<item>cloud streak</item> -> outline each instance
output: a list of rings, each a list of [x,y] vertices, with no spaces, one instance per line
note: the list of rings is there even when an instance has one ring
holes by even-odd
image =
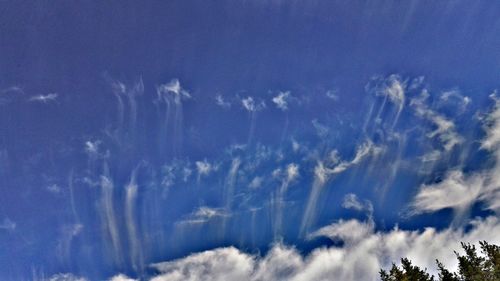
[[[484,169],[478,171],[466,172],[457,169],[449,171],[440,182],[422,185],[414,199],[412,206],[413,208],[412,213],[429,213],[448,208],[454,209],[458,214],[462,214],[470,209],[473,204],[480,202],[485,203],[485,208],[492,210],[496,212],[500,211],[500,128],[500,101],[493,97],[495,104],[493,108],[485,119],[485,136],[481,143],[481,148],[489,152],[493,156],[494,164],[492,167]]]
[[[374,145],[370,140],[357,147],[357,149],[354,158],[350,161],[340,161],[334,156],[333,167],[327,167],[323,161],[318,161],[316,166],[314,169],[314,179],[309,197],[302,220],[300,230],[301,235],[305,235],[314,219],[316,210],[317,201],[320,194],[325,185],[331,177],[344,172],[348,169],[362,162],[366,157],[378,155],[383,150],[379,147]]]
[[[27,101],[33,102],[35,102],[48,103],[54,101],[57,99],[59,95],[56,93],[50,93],[46,95],[38,95],[30,97],[31,98]]]

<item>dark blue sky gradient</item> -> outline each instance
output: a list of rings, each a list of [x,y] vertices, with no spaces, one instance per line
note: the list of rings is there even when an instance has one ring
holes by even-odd
[[[314,178],[314,167],[335,148],[341,160],[354,160],[358,148],[366,141],[386,149],[382,156],[369,158],[327,182],[316,203],[316,213],[306,230],[311,231],[341,218],[364,219],[369,215],[341,207],[344,196],[349,193],[372,202],[376,229],[388,230],[396,224],[407,229],[446,228],[453,222],[453,211],[445,210],[429,214],[409,216],[411,203],[420,185],[439,182],[452,167],[472,172],[493,165],[489,153],[479,149],[483,131],[480,117],[491,108],[490,94],[500,83],[500,4],[492,1],[119,1],[2,1],[0,11],[0,220],[15,222],[16,228],[0,227],[0,280],[33,280],[33,272],[49,275],[67,271],[99,281],[121,271],[135,277],[151,274],[147,264],[182,257],[189,253],[231,244],[249,253],[264,252],[276,239],[273,230],[275,212],[272,199],[281,181],[271,175],[278,168],[285,169],[290,162],[300,164],[300,177],[287,189],[281,239],[305,252],[331,242],[305,239],[300,229]],[[440,139],[428,137],[436,125],[414,113],[409,100],[418,98],[423,88],[430,92],[425,105],[453,122],[464,141],[430,166],[422,162],[422,155],[435,150],[444,151]],[[126,186],[136,168],[138,189],[133,217],[137,227],[142,258],[131,258],[126,209]],[[393,73],[406,83],[406,104],[396,124],[392,124],[397,109],[375,91]],[[157,87],[178,78],[183,89],[190,93],[179,106],[171,99],[169,121],[165,122],[167,103],[157,98]],[[123,123],[119,123],[119,108],[112,84],[120,82],[129,89],[143,85],[144,91],[132,98],[137,110],[135,125],[128,95],[121,95],[125,108]],[[120,254],[103,234],[106,202],[113,203],[120,239]],[[224,212],[220,217],[192,228],[182,224],[204,205]],[[271,100],[284,90],[291,93],[287,111],[279,110]],[[472,102],[462,109],[461,99],[443,103],[440,97],[452,89]],[[265,102],[263,109],[248,113],[241,100],[253,96],[255,103]],[[205,160],[213,165],[210,175],[197,175],[195,162]],[[112,179],[114,186],[110,201],[102,191],[102,177]],[[46,102],[31,102],[32,97],[57,92],[57,98]],[[93,156],[84,150],[87,142],[98,143],[98,153]],[[476,203],[469,216],[491,214]],[[254,190],[247,187],[256,176],[262,177],[262,186]],[[176,174],[170,187],[161,186],[167,173]],[[232,104],[227,108],[216,105],[216,94]],[[426,79],[412,90],[410,84],[422,75]],[[369,114],[371,107],[380,111],[378,121]],[[230,176],[233,165],[238,166],[233,185]],[[398,164],[394,178],[390,177],[392,163]],[[192,172],[183,180],[184,167]],[[300,143],[300,149],[294,151],[293,142]],[[326,93],[334,93],[336,98],[329,98]]]

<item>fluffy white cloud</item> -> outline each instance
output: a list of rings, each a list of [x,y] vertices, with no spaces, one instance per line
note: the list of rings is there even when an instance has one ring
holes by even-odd
[[[300,281],[333,280],[353,281],[362,280],[379,280],[378,273],[380,269],[389,267],[392,262],[408,256],[415,264],[428,269],[431,273],[436,273],[435,259],[438,259],[451,269],[456,269],[457,263],[453,250],[461,251],[459,241],[475,243],[481,240],[499,244],[500,222],[497,217],[492,216],[471,221],[467,233],[462,229],[446,229],[439,231],[433,228],[427,228],[422,231],[409,231],[396,228],[386,232],[375,231],[372,221],[363,222],[356,220],[342,220],[320,229],[312,234],[310,238],[324,236],[336,241],[341,240],[345,242],[342,246],[322,247],[315,249],[305,257],[294,248],[279,243],[272,246],[265,256],[256,256],[245,253],[233,247],[219,248],[190,255],[184,258],[151,265],[160,272],[150,280],[156,281],[199,280],[230,280],[249,281],[282,280]]]

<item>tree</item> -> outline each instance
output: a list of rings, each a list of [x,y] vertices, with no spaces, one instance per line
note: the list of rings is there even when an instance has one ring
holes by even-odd
[[[401,268],[394,264],[388,272],[382,269],[380,271],[380,276],[382,281],[433,281],[437,280],[442,281],[500,281],[500,247],[496,245],[490,244],[485,241],[480,241],[481,254],[478,254],[475,246],[468,243],[460,243],[466,254],[462,255],[455,252],[459,265],[458,272],[449,272],[440,261],[436,260],[438,271],[438,279],[418,267],[412,264],[410,260],[406,258],[401,259]]]

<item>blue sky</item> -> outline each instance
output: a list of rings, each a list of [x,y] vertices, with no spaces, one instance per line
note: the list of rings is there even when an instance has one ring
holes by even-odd
[[[453,250],[458,250],[460,241],[500,243],[500,177],[500,102],[497,92],[500,69],[500,6],[492,1],[366,1],[187,1],[27,2],[0,3],[0,242],[0,280],[325,280],[377,280],[377,271],[406,255],[433,273],[435,257],[454,267]]]

